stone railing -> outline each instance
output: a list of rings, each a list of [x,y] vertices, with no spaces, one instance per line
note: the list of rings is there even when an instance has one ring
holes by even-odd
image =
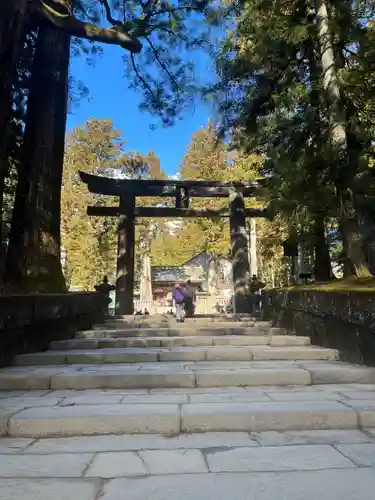
[[[275,326],[283,327],[293,331],[298,335],[305,335],[310,337],[313,344],[338,349],[342,360],[375,366],[375,293],[370,291],[352,292],[340,292],[284,290],[265,290],[263,294],[263,318],[272,320]]]
[[[75,292],[66,294],[5,295],[0,295],[0,366],[11,364],[14,354],[43,350],[47,348],[51,340],[65,339],[71,337],[77,330],[90,328],[94,322],[102,320],[102,297],[96,292]]]

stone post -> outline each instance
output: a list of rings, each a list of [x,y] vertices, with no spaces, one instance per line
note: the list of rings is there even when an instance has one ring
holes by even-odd
[[[121,315],[132,315],[134,312],[133,298],[134,286],[134,254],[135,232],[135,219],[134,215],[135,201],[135,197],[120,196],[120,211],[121,213],[118,230],[117,272],[116,287],[116,314]]]
[[[256,226],[256,222],[254,218],[250,218],[248,223],[249,231],[249,251],[250,271],[250,275],[258,275],[258,271],[257,248],[257,243]]]
[[[238,192],[233,192],[229,198],[230,228],[231,251],[234,294],[234,312],[237,314],[250,313],[250,292],[249,288],[250,282],[250,272],[248,250],[248,240],[246,228],[246,223],[244,199],[242,193]]]

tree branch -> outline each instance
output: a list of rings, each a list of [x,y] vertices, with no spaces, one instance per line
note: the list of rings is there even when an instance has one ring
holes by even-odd
[[[121,21],[114,19],[112,16],[110,5],[109,6],[108,0],[99,0],[101,4],[102,4],[104,8],[106,13],[106,17],[109,23],[115,26],[120,26],[122,25]]]
[[[151,95],[154,101],[156,101],[156,98],[154,93],[151,88],[145,80],[140,74],[134,60],[134,56],[132,52],[131,54],[131,60],[132,66],[137,77],[145,88]]]
[[[89,40],[109,44],[118,45],[131,52],[132,53],[138,53],[142,50],[142,45],[140,41],[129,33],[119,27],[113,28],[102,28],[90,23],[84,22],[77,19],[73,16],[62,17],[55,15],[41,3],[40,6],[42,14],[57,27],[64,30],[70,35]]]
[[[161,30],[175,37],[180,39],[186,43],[190,43],[190,42],[189,38],[179,33],[177,33],[170,29],[162,25],[150,25],[149,28],[153,31],[156,29]]]
[[[146,39],[151,48],[152,51],[159,66],[163,69],[170,79],[176,90],[181,91],[181,89],[173,74],[171,73],[166,65],[160,58],[159,52],[152,42],[147,36]]]

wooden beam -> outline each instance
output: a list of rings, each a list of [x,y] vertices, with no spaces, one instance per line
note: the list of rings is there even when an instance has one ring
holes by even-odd
[[[163,180],[116,179],[88,174],[84,172],[79,172],[82,181],[87,185],[90,192],[99,194],[119,196],[129,194],[136,196],[146,196],[175,197],[178,189],[189,189],[189,197],[229,197],[234,188],[242,192],[244,197],[254,196],[259,193],[262,187],[266,184],[266,180],[262,179],[255,181],[240,183],[225,183],[217,181],[187,181]]]
[[[135,207],[134,212],[134,217],[161,218],[225,218],[230,216],[228,209],[220,210],[199,210],[182,208],[166,207]],[[86,209],[89,216],[114,216],[127,215],[121,213],[120,207],[112,207],[90,206]],[[262,218],[267,217],[267,211],[263,209],[246,208],[244,213],[246,217],[251,217]]]

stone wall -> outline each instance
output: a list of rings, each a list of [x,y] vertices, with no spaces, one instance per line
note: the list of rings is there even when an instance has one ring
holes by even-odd
[[[299,335],[305,335],[310,337],[313,344],[338,349],[342,360],[375,366],[375,292],[335,292],[286,290],[271,290],[263,292],[264,319],[271,319],[274,325],[287,328]]]
[[[77,292],[78,293],[58,294],[11,295],[0,295],[0,366],[10,365],[15,354],[34,352],[47,349],[50,341],[70,338],[79,329],[90,328],[93,323],[102,319],[102,298],[97,292],[89,292],[85,293]]]

